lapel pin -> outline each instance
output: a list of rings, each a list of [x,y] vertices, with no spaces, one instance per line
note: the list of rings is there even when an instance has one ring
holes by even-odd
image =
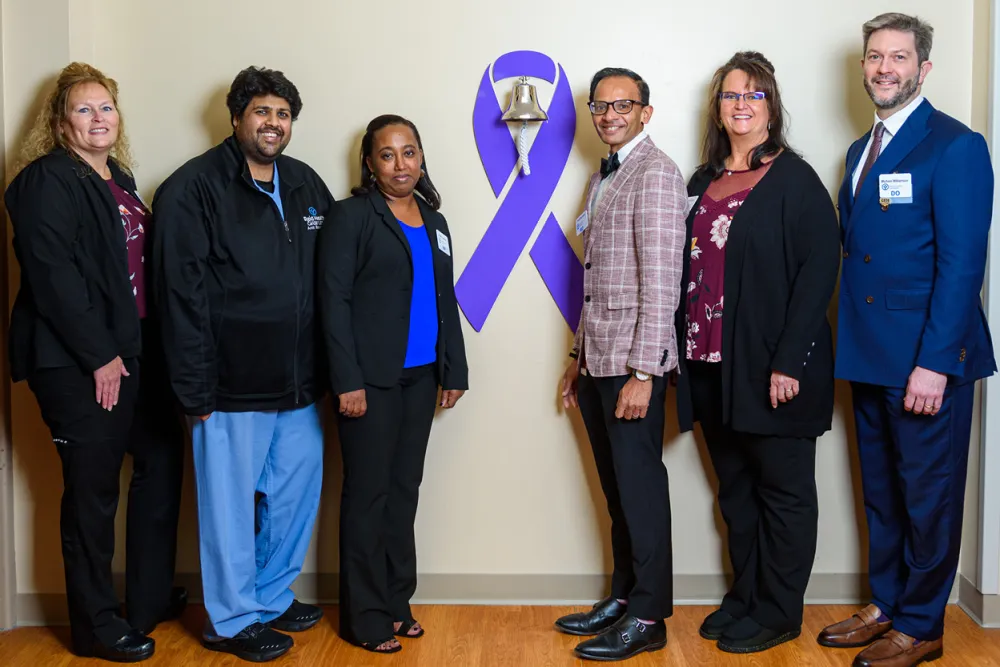
[[[883,212],[887,211],[891,201],[889,198],[879,198],[879,202],[881,209]]]

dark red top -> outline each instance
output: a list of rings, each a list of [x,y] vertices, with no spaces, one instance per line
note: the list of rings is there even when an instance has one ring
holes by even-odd
[[[128,254],[128,269],[140,319],[146,317],[145,277],[144,273],[145,237],[146,229],[150,212],[141,201],[116,184],[112,179],[106,181],[117,204],[122,222]]]
[[[702,197],[692,224],[692,232],[690,281],[687,287],[688,305],[686,319],[686,360],[721,362],[724,297],[724,275],[726,248],[730,227],[734,217],[746,198],[769,168],[769,163],[755,170],[723,172],[723,176],[712,182]]]

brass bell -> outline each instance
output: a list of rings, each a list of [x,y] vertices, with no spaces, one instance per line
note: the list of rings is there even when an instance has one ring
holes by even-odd
[[[522,121],[518,141],[518,150],[521,166],[525,175],[530,175],[526,132],[529,122],[540,122],[548,120],[548,116],[540,106],[537,99],[536,87],[528,83],[528,77],[521,76],[513,89],[509,106],[502,116],[502,121]]]
[[[537,98],[536,87],[528,83],[528,77],[521,77],[515,85],[511,96],[511,100],[508,108],[501,118],[505,121],[523,121],[527,122],[548,120],[548,116],[540,107]]]

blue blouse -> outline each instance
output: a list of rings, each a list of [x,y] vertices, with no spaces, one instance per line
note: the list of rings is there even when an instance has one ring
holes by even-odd
[[[413,282],[410,311],[408,341],[404,368],[411,368],[433,363],[437,360],[438,318],[432,248],[425,226],[412,227],[398,220],[410,247],[412,260]]]

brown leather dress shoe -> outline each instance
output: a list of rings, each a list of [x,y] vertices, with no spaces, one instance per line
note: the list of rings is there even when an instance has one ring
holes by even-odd
[[[857,655],[852,663],[852,667],[912,667],[919,664],[939,659],[943,656],[943,637],[930,641],[919,641],[898,631],[891,630],[883,637]]]
[[[881,622],[877,621],[883,612],[875,604],[870,604],[847,620],[829,626],[822,630],[817,639],[820,645],[833,648],[854,648],[867,646],[890,630],[892,626],[891,620]]]

